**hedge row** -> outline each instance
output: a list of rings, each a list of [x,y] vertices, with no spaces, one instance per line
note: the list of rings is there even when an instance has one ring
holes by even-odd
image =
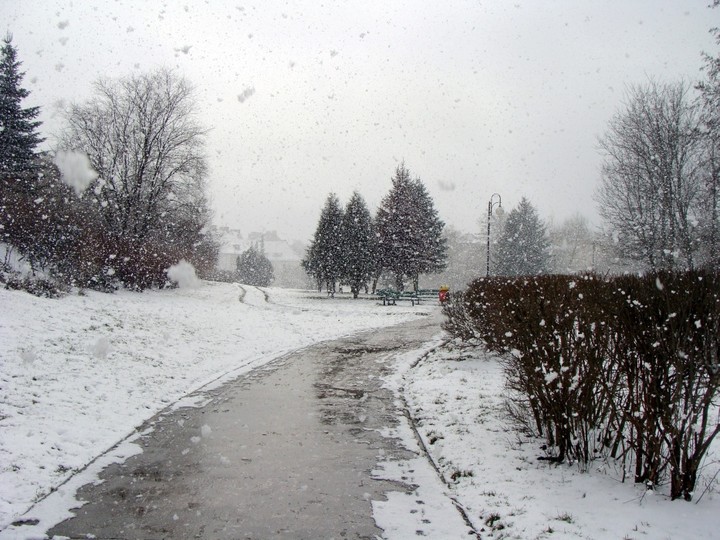
[[[635,481],[655,485],[670,482],[671,497],[691,500],[702,460],[719,429],[717,400],[720,375],[720,280],[715,273],[691,272],[605,278],[597,275],[514,278],[478,278],[447,309],[446,329],[458,338],[480,337],[491,350],[504,353],[507,386],[514,397],[511,408],[546,438],[552,461],[578,460],[585,464],[598,458],[619,460],[624,471],[633,471]]]

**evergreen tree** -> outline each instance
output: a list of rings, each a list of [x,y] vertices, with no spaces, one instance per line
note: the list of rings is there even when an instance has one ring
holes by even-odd
[[[20,71],[21,62],[17,61],[17,50],[12,44],[12,35],[7,35],[3,40],[0,59],[0,176],[5,177],[9,174],[18,174],[35,169],[35,148],[43,140],[36,131],[42,123],[36,120],[39,113],[39,107],[22,108],[21,101],[29,96],[29,91],[21,86],[24,73]]]
[[[305,259],[301,263],[306,272],[315,279],[320,291],[323,283],[326,285],[328,293],[334,294],[337,281],[341,278],[343,266],[342,229],[343,212],[336,194],[330,193],[321,214],[320,219],[312,242],[307,251]]]
[[[240,282],[248,285],[259,286],[268,286],[274,281],[274,271],[271,262],[266,256],[262,247],[252,246],[237,257],[237,268],[238,278]]]
[[[413,182],[413,189],[414,193],[413,200],[419,218],[417,231],[420,237],[421,250],[415,262],[415,288],[417,289],[417,279],[419,274],[438,273],[443,271],[447,266],[447,240],[444,234],[445,223],[439,218],[432,199],[424,185],[420,180],[416,178]]]
[[[372,275],[376,259],[376,243],[374,229],[371,215],[362,196],[355,191],[346,207],[342,222],[342,240],[343,258],[342,281],[350,285],[353,297],[357,298],[361,288],[366,286]]]
[[[394,274],[398,290],[403,290],[405,278],[413,280],[414,286],[417,290],[419,274],[441,272],[446,266],[447,242],[443,235],[444,223],[439,217],[429,194],[419,179],[411,179],[408,169],[401,163],[392,179],[392,188],[383,200],[377,214],[376,222],[379,246],[378,250],[383,269]]]
[[[497,275],[513,276],[542,274],[548,271],[549,261],[549,241],[544,224],[540,220],[536,210],[528,200],[523,197],[518,206],[511,211],[506,219],[502,234],[499,239],[495,252],[496,263],[495,267]]]

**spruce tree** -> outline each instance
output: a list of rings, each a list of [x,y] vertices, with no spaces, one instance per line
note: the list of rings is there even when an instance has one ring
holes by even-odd
[[[432,199],[424,185],[419,179],[414,179],[413,184],[413,202],[418,214],[419,226],[417,230],[422,248],[415,262],[415,286],[417,290],[417,278],[419,274],[441,273],[447,266],[447,240],[444,234],[445,223],[440,220]]]
[[[392,179],[392,188],[383,200],[377,214],[376,223],[379,244],[378,248],[383,269],[394,274],[398,290],[403,290],[405,278],[412,279],[416,290],[420,274],[441,272],[446,266],[447,242],[443,235],[444,223],[439,217],[429,194],[419,179],[411,179],[409,170],[401,163]]]
[[[36,132],[41,123],[34,120],[39,113],[39,107],[23,108],[22,102],[30,93],[21,86],[24,73],[20,72],[21,63],[17,59],[17,50],[11,43],[12,37],[8,34],[3,40],[0,49],[0,240],[15,246],[35,270],[48,263],[54,250],[51,245],[70,236],[64,232],[55,234],[60,227],[59,222],[66,220],[73,211],[66,207],[58,214],[54,211],[60,206],[54,203],[62,199],[62,185],[55,189],[52,167],[45,159],[35,155],[35,148],[42,140]],[[62,254],[69,259],[67,250]]]
[[[35,169],[35,148],[43,140],[36,131],[42,123],[36,119],[39,114],[39,107],[33,107],[23,108],[21,102],[29,96],[29,91],[21,86],[24,73],[20,71],[21,62],[17,61],[17,50],[12,44],[12,36],[8,34],[3,40],[0,59],[0,175],[4,177],[25,173]]]
[[[366,286],[372,275],[376,259],[376,245],[374,229],[371,215],[363,198],[358,192],[354,192],[345,209],[342,222],[342,241],[343,259],[342,280],[349,285],[354,298],[358,297],[360,289]]]
[[[301,263],[306,272],[316,280],[319,291],[324,283],[329,294],[334,294],[337,282],[341,278],[343,266],[342,231],[343,212],[339,200],[335,194],[331,192],[321,213],[320,219],[312,242],[307,251],[305,259]]]
[[[495,252],[495,269],[497,275],[511,276],[532,275],[547,273],[549,265],[549,241],[545,226],[541,221],[536,210],[528,200],[523,197],[517,207],[510,212],[507,218]]]

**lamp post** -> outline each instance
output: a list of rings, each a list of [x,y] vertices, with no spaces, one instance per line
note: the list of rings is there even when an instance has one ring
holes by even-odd
[[[499,213],[502,209],[501,202],[501,196],[497,193],[493,193],[490,198],[488,205],[487,237],[487,255],[486,276],[489,277],[490,273],[490,229],[493,207],[497,204]],[[497,197],[497,201],[493,200]]]

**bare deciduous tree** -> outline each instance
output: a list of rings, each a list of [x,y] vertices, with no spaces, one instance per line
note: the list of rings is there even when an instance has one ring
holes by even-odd
[[[704,194],[700,210],[701,243],[700,258],[700,264],[711,269],[720,268],[720,56],[715,57],[705,54],[705,66],[706,80],[697,85],[701,93],[702,120],[704,135],[704,175],[703,182]],[[720,44],[720,29],[713,30],[717,43]],[[714,7],[719,6],[716,0]]]
[[[552,256],[552,271],[559,274],[584,272],[596,268],[595,253],[595,246],[599,241],[591,230],[587,218],[580,214],[576,214],[559,225],[549,227],[549,234]]]
[[[698,236],[698,204],[702,195],[701,176],[701,142],[698,109],[688,98],[689,88],[685,83],[664,84],[651,81],[644,85],[632,87],[628,90],[625,106],[611,121],[608,131],[600,140],[600,146],[605,155],[598,198],[601,214],[617,237],[616,248],[621,256],[643,263],[652,269],[688,269],[694,267]]]
[[[108,230],[119,237],[140,241],[174,227],[174,222],[186,222],[189,217],[206,214],[196,210],[205,205],[206,161],[204,151],[204,131],[195,120],[195,104],[191,87],[185,79],[165,68],[150,73],[135,75],[116,80],[102,79],[95,84],[95,97],[86,103],[71,106],[67,112],[67,128],[60,138],[60,149],[85,152],[99,177],[84,196],[96,198]]]

